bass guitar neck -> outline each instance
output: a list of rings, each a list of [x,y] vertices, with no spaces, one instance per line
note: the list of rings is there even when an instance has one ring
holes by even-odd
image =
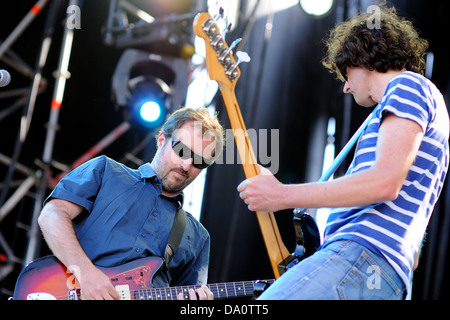
[[[246,177],[249,178],[259,174],[259,169],[256,158],[235,94],[235,87],[240,75],[239,62],[249,62],[248,55],[237,52],[238,62],[234,59],[231,48],[229,48],[219,31],[214,19],[207,13],[202,13],[197,15],[194,21],[194,31],[197,36],[204,39],[206,46],[206,64],[209,76],[211,80],[215,80],[219,85],[224,101],[231,126],[233,130],[236,144],[241,160]],[[274,214],[270,212],[257,212],[256,214],[271,263],[272,269],[277,279],[285,269],[278,267],[290,259],[291,255],[283,243]]]

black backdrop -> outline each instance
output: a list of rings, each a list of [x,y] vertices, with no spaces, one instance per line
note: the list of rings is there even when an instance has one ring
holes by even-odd
[[[251,63],[241,67],[242,75],[237,87],[236,93],[247,127],[257,129],[264,128],[279,129],[279,169],[275,176],[282,182],[289,183],[312,181],[321,177],[314,163],[317,159],[309,154],[323,149],[326,138],[324,134],[317,140],[316,129],[326,130],[324,124],[330,115],[337,119],[336,146],[338,151],[366,117],[369,111],[357,106],[342,94],[342,86],[319,64],[324,50],[321,40],[336,22],[336,11],[322,19],[309,17],[298,6],[277,13],[272,17],[267,15],[257,19],[243,48],[253,57]],[[202,214],[202,221],[210,232],[212,240],[210,282],[246,279],[269,278],[273,276],[256,217],[248,211],[238,195],[235,187],[245,178],[240,165],[213,166],[208,176]],[[432,218],[420,265],[414,276],[413,299],[443,299],[449,297],[448,278],[445,271],[448,264],[448,239],[450,212],[449,202],[450,196],[447,182],[439,203]],[[439,87],[448,101],[450,68],[442,37],[448,27],[443,23],[448,4],[442,1],[393,1],[401,14],[412,19],[425,38],[429,39],[430,49],[435,55],[435,65],[432,79]],[[275,213],[286,246],[292,251],[296,243],[292,227],[292,211]],[[265,25],[273,19],[273,29],[270,38],[265,37]],[[227,122],[220,95],[218,104],[223,120]],[[242,36],[243,21],[236,33],[235,37]],[[342,174],[345,168],[345,162],[337,173]]]
[[[250,31],[243,48],[252,58],[251,64],[241,65],[242,74],[236,92],[247,127],[254,129],[279,129],[279,162],[276,177],[287,184],[319,179],[317,163],[326,141],[325,131],[327,118],[333,115],[337,120],[336,145],[338,150],[369,112],[354,105],[350,99],[345,100],[342,93],[342,85],[320,65],[323,51],[321,40],[336,21],[336,10],[323,18],[310,18],[297,6],[273,14],[258,14],[253,25],[249,24],[250,5],[259,1],[242,1],[242,13],[236,30],[228,36],[228,42],[242,36],[247,26]],[[67,83],[54,152],[54,159],[69,164],[122,122],[122,113],[113,107],[110,97],[110,80],[121,51],[103,44],[101,30],[107,18],[108,0],[84,1],[82,12],[81,29],[75,31],[74,45],[69,68],[71,76]],[[238,197],[236,187],[245,178],[240,164],[214,165],[208,171],[201,220],[212,236],[210,282],[232,281],[273,277],[270,265],[255,215],[249,212]],[[431,221],[421,264],[415,274],[413,299],[449,299],[449,278],[445,271],[448,266],[448,239],[450,224],[450,189],[447,183]],[[424,37],[430,40],[430,49],[436,55],[432,79],[441,90],[449,103],[450,69],[446,47],[448,1],[440,0],[426,1],[422,0],[406,1],[392,1],[398,7],[400,14],[412,18]],[[52,73],[56,68],[62,28],[57,28],[44,75],[49,81],[48,91],[39,96],[30,133],[22,149],[19,161],[29,167],[36,169],[36,160],[42,156],[53,83]],[[0,230],[19,258],[23,255],[27,237],[23,225],[29,223],[33,202],[31,193],[0,225]],[[12,48],[33,67],[37,57],[46,11],[44,10]],[[1,12],[0,39],[4,39],[34,4],[34,0],[4,2]],[[9,156],[12,154],[20,120],[20,110],[0,123],[0,152]],[[295,242],[291,220],[291,211],[277,213],[278,224],[287,247],[292,251]],[[108,156],[119,159],[139,134],[130,132],[104,151]],[[16,264],[18,269],[0,283],[2,300],[11,293],[20,265]],[[12,72],[13,81],[8,88],[18,88],[29,85],[29,80]],[[215,103],[224,124],[229,128],[224,107],[218,94]],[[5,110],[12,100],[2,99],[0,111]],[[0,168],[0,180],[4,177],[6,169],[2,164]],[[265,29],[268,22],[274,24],[270,33]],[[261,9],[267,4],[267,0],[259,2]],[[9,68],[1,61],[0,68]]]
[[[324,19],[310,19],[298,6],[278,13],[273,16],[273,29],[269,38],[266,33],[267,16],[259,17],[252,27],[250,35],[245,41],[244,48],[252,58],[251,63],[241,67],[242,75],[237,86],[236,93],[247,128],[257,130],[264,129],[279,130],[279,141],[272,141],[273,145],[279,143],[279,168],[273,163],[267,164],[277,170],[277,177],[284,182],[294,183],[304,181],[308,157],[307,153],[311,132],[311,125],[317,122],[319,117],[329,113],[338,99],[339,84],[319,65],[322,54],[321,39],[322,30],[334,20],[332,14]],[[238,196],[236,186],[245,178],[240,164],[212,167],[206,185],[207,190],[202,212],[202,221],[211,233],[212,238],[211,281],[230,278],[264,278],[273,277],[255,215],[249,212]],[[285,214],[277,213],[287,246],[293,249],[291,223],[292,215],[288,212]],[[226,111],[219,96],[218,110],[222,116],[223,122],[227,123]],[[259,149],[257,144],[255,148],[258,157]],[[239,28],[235,33],[239,33],[243,28]]]

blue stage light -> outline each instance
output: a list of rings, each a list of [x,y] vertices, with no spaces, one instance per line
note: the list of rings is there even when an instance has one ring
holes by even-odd
[[[162,125],[169,111],[170,101],[170,87],[165,84],[162,80],[150,77],[150,78],[139,77],[134,80],[131,80],[131,96],[128,103],[130,112],[131,119],[134,120],[137,124],[149,129],[155,129]]]
[[[163,112],[161,107],[157,102],[153,101],[150,101],[143,103],[140,109],[139,113],[141,118],[145,121],[151,123],[158,122],[159,118],[160,119]]]
[[[190,64],[186,59],[176,58],[151,54],[146,51],[134,49],[125,50],[116,67],[112,80],[112,98],[117,107],[123,108],[123,115],[129,121],[133,123],[133,128],[147,130],[156,130],[163,124],[166,119],[168,114],[174,111],[177,107],[181,106],[185,103],[187,88],[189,81],[188,71]]]

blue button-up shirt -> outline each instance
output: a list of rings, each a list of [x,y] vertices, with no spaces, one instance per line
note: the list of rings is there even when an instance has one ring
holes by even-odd
[[[89,258],[98,266],[109,267],[120,265],[130,261],[149,256],[163,256],[176,212],[183,202],[183,196],[180,194],[174,197],[169,197],[162,194],[162,186],[160,180],[153,171],[149,163],[142,166],[137,170],[131,169],[105,156],[101,156],[85,163],[72,171],[61,180],[46,201],[55,198],[67,200],[87,209],[73,221],[75,231],[81,245]],[[182,285],[202,284],[207,282],[210,241],[208,231],[188,212],[184,235],[177,251],[170,263],[168,271],[160,272],[153,282],[154,287]]]

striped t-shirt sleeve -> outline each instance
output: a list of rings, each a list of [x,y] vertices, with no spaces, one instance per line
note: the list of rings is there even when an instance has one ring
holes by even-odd
[[[390,112],[401,118],[406,118],[416,122],[421,126],[424,133],[425,133],[428,123],[432,116],[433,110],[427,107],[431,101],[427,97],[425,90],[421,83],[421,80],[412,75],[404,74],[403,75],[392,80],[387,89],[387,91],[380,103],[384,105],[382,111],[383,113]]]

